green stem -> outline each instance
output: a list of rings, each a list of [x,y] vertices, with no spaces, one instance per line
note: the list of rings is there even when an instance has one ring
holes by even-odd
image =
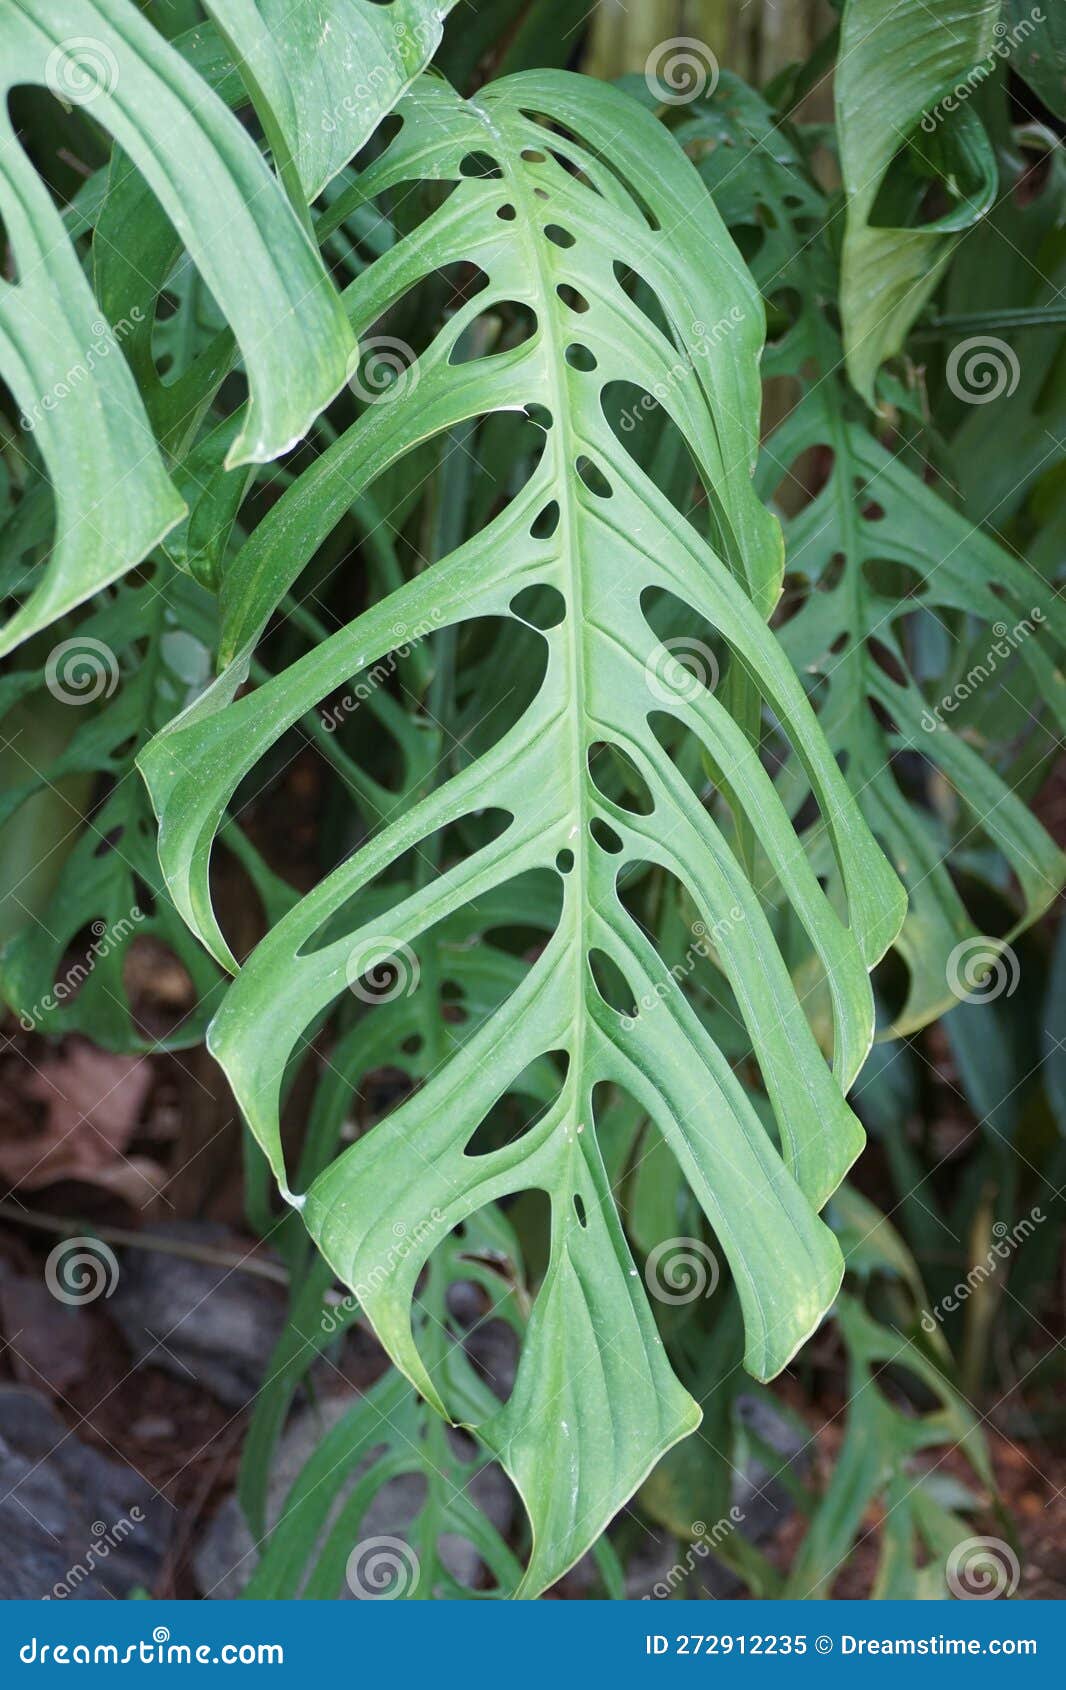
[[[1066,325],[1066,304],[1027,308],[1008,308],[940,317],[915,329],[913,338],[920,340],[955,334],[1001,330],[1006,332],[1030,328],[1038,329]]]

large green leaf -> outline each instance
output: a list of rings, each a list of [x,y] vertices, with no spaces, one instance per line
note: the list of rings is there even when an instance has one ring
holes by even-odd
[[[456,1440],[404,1377],[390,1368],[369,1392],[357,1399],[326,1433],[298,1475],[244,1596],[252,1599],[333,1598],[347,1584],[358,1597],[452,1598],[470,1595],[469,1584],[457,1577],[454,1540],[461,1539],[476,1550],[489,1595],[513,1595],[523,1568],[478,1502],[490,1457],[474,1438]],[[419,1344],[430,1370],[473,1420],[492,1411],[496,1398],[465,1352],[463,1329],[449,1307],[460,1291],[478,1311],[478,1325],[491,1319],[521,1330],[524,1301],[516,1285],[521,1259],[506,1220],[493,1208],[435,1249],[420,1289],[416,1317]],[[263,1501],[279,1415],[311,1363],[360,1313],[355,1297],[327,1307],[323,1296],[331,1276],[318,1256],[294,1296],[290,1319],[257,1402],[243,1463],[243,1491],[257,1540],[263,1532]],[[393,1501],[383,1498],[389,1534],[374,1528],[370,1509],[389,1485]],[[391,1521],[405,1496],[411,1515],[396,1525]],[[500,1491],[489,1473],[490,1497]],[[393,1249],[404,1249],[400,1234]]]
[[[663,1451],[697,1425],[699,1410],[671,1373],[615,1208],[597,1135],[601,1086],[614,1083],[648,1112],[683,1169],[732,1268],[747,1324],[747,1366],[764,1378],[784,1365],[832,1302],[842,1272],[838,1248],[817,1214],[862,1145],[860,1129],[842,1097],[868,1051],[874,1014],[867,972],[896,934],[903,895],[861,819],[799,686],[753,602],[772,606],[780,571],[779,535],[752,495],[762,315],[749,278],[687,160],[661,128],[618,93],[554,73],[510,77],[468,103],[427,81],[401,106],[402,129],[346,199],[349,207],[429,178],[451,193],[352,285],[346,298],[358,333],[449,263],[478,265],[488,285],[448,320],[414,367],[293,483],[234,558],[222,585],[228,671],[141,759],[161,824],[161,859],[176,904],[219,960],[234,965],[209,898],[211,842],[242,777],[307,708],[381,661],[411,629],[526,615],[525,588],[562,613],[544,632],[545,676],[514,726],[435,789],[387,821],[271,931],[240,970],[209,1038],[283,1189],[342,1280],[366,1287],[362,1305],[397,1364],[441,1413],[463,1414],[426,1370],[411,1329],[411,1298],[433,1238],[382,1274],[394,1227],[422,1239],[430,1216],[453,1228],[487,1203],[536,1188],[551,1197],[551,1259],[531,1316],[513,1397],[477,1428],[520,1489],[535,1540],[521,1594],[542,1590],[586,1549]],[[463,910],[478,932],[482,900],[533,869],[556,876],[563,902],[556,928],[499,1009],[443,1057],[414,1094],[296,1195],[284,1161],[278,1111],[287,1068],[320,1018],[374,962],[392,954],[412,981],[431,930]],[[355,497],[426,438],[475,419],[526,410],[546,431],[531,477],[479,532],[254,692],[234,699],[261,627]],[[644,607],[658,590],[767,701],[809,773],[838,862],[845,918],[820,888],[755,749],[717,696],[682,667],[654,633]],[[733,995],[774,1109],[776,1141],[619,893],[619,876],[649,862],[686,887]],[[619,381],[656,394],[689,443],[707,498],[710,544],[644,473],[605,417],[604,388]],[[831,1065],[816,1042],[738,845],[752,831],[829,985]],[[538,1119],[515,1141],[480,1155],[468,1149],[480,1122],[552,1052],[555,1083]],[[713,820],[651,729],[659,718],[703,747],[725,803]],[[493,356],[463,356],[475,330],[512,301],[536,317],[530,338]],[[373,881],[441,830],[451,830],[440,866],[407,891]],[[594,752],[606,743],[651,797],[642,814],[606,796]],[[601,958],[625,977],[623,1012],[607,1001]],[[490,810],[506,821],[498,837],[476,837],[476,816]]]
[[[132,943],[146,940],[171,950],[188,974],[196,1008],[157,1042],[171,1048],[202,1042],[207,1016],[199,1002],[218,981],[218,972],[179,919],[163,885],[156,854],[154,820],[134,764],[135,751],[197,691],[210,671],[213,609],[203,592],[162,564],[136,590],[126,583],[52,650],[45,665],[9,674],[0,692],[0,702],[21,700],[2,725],[14,765],[0,801],[0,829],[4,829],[45,790],[57,790],[81,776],[92,817],[82,829],[79,809],[67,804],[63,839],[55,846],[56,884],[44,907],[37,911],[20,896],[21,880],[13,882],[12,893],[21,905],[22,926],[0,951],[0,994],[27,1025],[52,1034],[82,1032],[100,1046],[120,1050],[155,1048],[157,1041],[135,1022],[125,983],[125,968]],[[24,727],[25,713],[50,713],[67,742],[46,757]],[[93,786],[104,789],[99,804],[92,805]]]
[[[293,190],[309,201],[348,163],[434,54],[443,33],[443,21],[457,0],[316,0],[294,7],[289,0],[207,0],[207,9],[233,50],[264,125],[281,175],[294,170]]]
[[[1059,657],[1066,639],[1062,608],[1044,579],[962,516],[870,431],[868,415],[837,378],[841,343],[824,310],[835,289],[830,203],[813,182],[795,140],[772,128],[771,114],[758,96],[725,80],[711,102],[687,112],[678,137],[699,149],[702,173],[744,245],[759,241],[752,269],[768,293],[779,336],[767,353],[766,370],[798,384],[799,400],[765,443],[758,483],[768,497],[779,486],[784,516],[789,616],[780,629],[781,642],[812,690],[822,725],[874,834],[883,842],[911,896],[897,945],[910,974],[897,1029],[911,1031],[955,1004],[1007,940],[1049,908],[1063,882],[1063,856],[1013,786],[1010,756],[997,740],[1010,735],[992,707],[976,718],[986,691],[1001,717],[1026,670],[1037,696],[1028,725],[1044,739],[1040,711],[1061,727],[1066,715]],[[996,939],[983,935],[959,892],[959,871],[1022,898],[1012,926]],[[800,815],[809,797],[805,771],[787,760],[777,780],[791,814]]]
[[[875,1599],[944,1599],[949,1593],[947,1570],[952,1551],[970,1538],[971,1528],[956,1508],[978,1508],[994,1485],[977,1418],[915,1344],[875,1322],[854,1298],[841,1297],[836,1313],[849,1356],[848,1407],[845,1437],[830,1482],[793,1563],[782,1594],[793,1601],[827,1597],[862,1534],[866,1510],[879,1501],[885,1511],[878,1570],[872,1594]],[[987,1494],[980,1498],[932,1465],[925,1472],[921,1459],[926,1452],[945,1445],[963,1451]],[[922,1413],[915,1412],[914,1397],[931,1405]]]
[[[1001,0],[846,0],[834,87],[840,158],[847,201],[840,298],[849,375],[860,392],[872,402],[874,376],[881,363],[899,349],[911,324],[941,275],[961,232],[987,211],[994,199],[997,181],[994,156],[967,89],[960,97],[956,91],[979,64],[976,82],[994,66],[995,26]],[[923,223],[914,224],[931,183],[948,201],[948,208]]]
[[[18,84],[41,84],[69,104],[88,107],[144,176],[237,337],[249,383],[249,406],[228,454],[232,464],[268,461],[292,446],[344,382],[352,341],[336,295],[315,251],[246,131],[180,56],[126,0],[23,0],[0,18],[3,73],[0,83],[0,202],[17,270],[16,284],[0,284],[0,365],[49,471],[57,509],[52,553],[29,597],[0,637],[4,652],[137,564],[182,514],[182,502],[167,476],[136,388],[119,349],[127,324],[110,325],[97,306],[50,196],[19,143],[8,115],[7,95]]]

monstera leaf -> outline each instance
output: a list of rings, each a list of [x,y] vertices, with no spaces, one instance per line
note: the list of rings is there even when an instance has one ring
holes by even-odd
[[[111,325],[97,305],[48,191],[19,144],[8,113],[7,94],[21,84],[41,84],[69,104],[88,107],[144,176],[237,337],[251,390],[247,412],[228,454],[232,465],[270,460],[293,445],[345,380],[351,337],[323,266],[249,136],[216,96],[127,0],[26,0],[0,19],[3,60],[0,203],[16,269],[16,281],[0,283],[0,366],[51,475],[56,507],[54,540],[40,579],[30,577],[30,596],[0,636],[3,653],[130,569],[180,519],[184,507],[168,476],[119,344],[127,325]]]
[[[885,1508],[878,1571],[871,1595],[875,1599],[943,1599],[951,1593],[946,1574],[962,1548],[974,1540],[961,1510],[983,1506],[995,1485],[978,1422],[961,1398],[915,1345],[873,1320],[857,1300],[843,1296],[835,1311],[849,1356],[849,1411],[844,1441],[828,1489],[812,1519],[781,1595],[794,1600],[826,1598],[862,1534],[864,1517],[875,1502]],[[924,1471],[919,1459],[941,1445],[964,1452],[985,1495],[975,1494],[931,1465]],[[934,1405],[918,1414],[906,1394],[898,1389],[903,1381]],[[885,1389],[888,1368],[895,1372],[895,1383]]]
[[[806,675],[825,731],[874,834],[882,841],[909,891],[909,909],[896,944],[910,975],[896,1030],[913,1031],[956,1003],[960,992],[976,988],[1004,942],[1050,907],[1063,881],[1063,856],[1014,788],[1010,752],[992,738],[997,712],[973,715],[986,687],[1013,723],[1011,699],[1021,667],[1052,723],[1062,723],[1066,711],[1059,659],[1066,635],[1061,606],[1043,578],[966,519],[870,431],[866,413],[833,377],[840,364],[840,341],[826,313],[837,281],[829,237],[831,208],[809,174],[797,138],[772,129],[772,115],[759,96],[725,82],[711,101],[687,113],[678,138],[699,149],[700,168],[741,243],[751,249],[754,274],[767,291],[779,333],[765,359],[766,372],[798,383],[801,397],[764,445],[758,484],[768,498],[777,488],[785,516],[788,612],[779,636],[799,673]],[[1020,891],[1020,908],[1010,929],[995,939],[981,932],[959,892],[959,871],[1008,895]],[[780,771],[777,784],[791,814],[801,814],[809,792],[804,770],[792,759]]]
[[[991,208],[998,181],[993,152],[966,85],[961,96],[956,92],[969,76],[976,86],[996,63],[998,0],[846,0],[834,87],[841,163],[847,201],[840,297],[848,370],[854,385],[871,402],[874,377],[882,361],[900,349],[907,331],[941,275],[961,232]],[[930,187],[948,200],[947,208],[923,223],[916,222]]]
[[[1011,664],[1027,666],[1054,721],[1066,721],[1066,700],[1057,659],[1066,637],[1061,609],[1048,585],[1016,558],[968,524],[855,421],[847,419],[815,386],[769,441],[765,477],[771,483],[810,448],[827,447],[833,458],[823,491],[786,525],[790,564],[816,587],[782,631],[782,642],[798,668],[817,678],[822,724],[858,789],[860,806],[876,835],[884,841],[909,891],[909,908],[897,945],[909,969],[909,988],[895,1025],[898,1033],[913,1030],[954,1005],[961,993],[979,990],[981,970],[992,966],[999,947],[1051,906],[1063,881],[1063,856],[997,765],[986,733],[965,732],[965,703]],[[1021,895],[1021,908],[1011,929],[997,939],[983,935],[963,900],[948,860],[952,834],[958,838],[954,864],[1006,891],[994,858],[1005,861]],[[934,627],[950,655],[942,677],[925,680],[922,643]],[[796,799],[805,782],[796,770]]]
[[[210,672],[218,610],[206,593],[161,560],[135,585],[126,580],[51,649],[42,665],[10,672],[0,684],[0,701],[8,774],[0,798],[0,849],[6,846],[45,795],[61,800],[61,830],[50,851],[39,841],[41,862],[53,881],[46,898],[30,896],[30,877],[22,873],[7,888],[12,911],[0,956],[0,995],[27,1028],[52,1035],[80,1032],[102,1047],[119,1051],[182,1048],[202,1042],[220,980],[219,970],[188,931],[167,894],[156,852],[154,816],[133,759],[146,740],[201,690]],[[227,835],[271,916],[279,918],[292,899],[241,831],[232,828]],[[131,991],[128,968],[132,949],[142,950],[142,992]],[[169,972],[169,1002],[135,1002],[156,985]]]
[[[0,698],[16,707],[4,717],[4,735],[19,763],[0,800],[0,828],[5,828],[37,795],[83,777],[92,814],[88,826],[74,836],[81,813],[68,804],[65,830],[70,842],[49,901],[38,913],[22,908],[23,924],[0,953],[0,994],[28,1027],[55,1034],[81,1031],[102,1047],[123,1050],[157,1047],[135,1023],[125,984],[125,966],[132,943],[148,940],[173,952],[189,976],[190,995],[200,1000],[218,981],[218,970],[189,934],[166,894],[156,857],[154,819],[134,764],[135,751],[201,687],[209,670],[214,617],[207,596],[162,565],[137,590],[124,583],[110,602],[80,622],[76,633],[56,644],[42,668],[26,668],[8,676]],[[65,732],[66,743],[47,759],[18,727],[26,711],[38,716],[47,709]],[[201,1042],[207,1016],[202,1009],[187,1016],[161,1043],[172,1048]],[[98,806],[91,807],[92,787],[99,783],[109,788]]]
[[[485,286],[453,312],[421,356],[287,489],[224,571],[224,674],[140,759],[161,824],[160,857],[176,905],[221,963],[235,967],[209,894],[211,844],[242,779],[305,711],[378,666],[410,629],[504,618],[543,641],[543,677],[513,726],[393,814],[267,935],[239,970],[209,1037],[281,1188],[401,1369],[431,1406],[462,1421],[469,1411],[426,1365],[412,1328],[412,1298],[437,1226],[456,1228],[487,1203],[539,1190],[551,1200],[551,1250],[509,1402],[477,1422],[477,1435],[513,1478],[530,1516],[534,1544],[519,1594],[537,1594],[587,1548],[665,1449],[696,1427],[700,1410],[672,1375],[618,1217],[598,1138],[604,1086],[618,1088],[650,1116],[684,1172],[733,1272],[745,1318],[747,1366],[763,1378],[782,1367],[832,1303],[842,1271],[838,1247],[817,1214],[861,1147],[861,1131],[842,1097],[868,1051],[874,1014],[867,972],[896,934],[903,894],[860,816],[795,677],[765,625],[782,567],[778,532],[752,495],[762,314],[749,279],[694,171],[668,135],[620,93],[553,73],[506,78],[467,103],[428,80],[399,107],[400,132],[333,213],[431,182],[430,210],[353,283],[345,298],[358,334],[449,265],[477,266]],[[302,1189],[285,1164],[278,1113],[288,1073],[328,1011],[386,961],[412,986],[433,932],[464,911],[471,937],[483,929],[482,903],[535,872],[555,881],[562,911],[497,1009],[443,1048],[419,1087]],[[263,625],[355,498],[426,438],[522,411],[543,429],[543,447],[528,480],[469,538],[256,690],[237,696]],[[709,936],[771,1101],[771,1132],[620,894],[620,883],[646,863],[683,884]],[[723,664],[766,702],[808,772],[839,867],[840,906],[819,885],[748,732],[653,632],[654,605],[664,603],[721,650]],[[706,495],[706,537],[663,495],[607,421],[605,390],[626,382],[655,395],[688,441]],[[826,1050],[819,1049],[747,867],[745,837],[753,835],[827,985],[832,1010]],[[532,1125],[488,1151],[473,1142],[500,1102],[547,1062],[553,1083]],[[657,723],[699,745],[722,799],[712,817],[654,731]],[[609,795],[602,749],[643,798],[634,808]],[[525,339],[491,352],[493,328],[511,310],[530,327]],[[396,1227],[420,1243],[386,1271]],[[388,878],[405,859],[422,865],[412,882]],[[730,335],[705,330],[732,307]],[[445,981],[427,970],[439,1014]]]
[[[234,53],[263,122],[281,175],[294,171],[291,188],[297,201],[311,201],[356,153],[437,50],[443,31],[443,21],[457,0],[317,0],[294,8],[287,0],[208,0],[207,8]]]
[[[244,1595],[251,1599],[333,1598],[347,1587],[358,1598],[432,1599],[468,1596],[472,1588],[496,1597],[511,1596],[521,1579],[522,1566],[501,1535],[511,1526],[513,1495],[474,1436],[452,1434],[403,1376],[390,1368],[368,1393],[354,1401],[324,1432],[287,1497]],[[474,1332],[490,1318],[519,1333],[524,1319],[520,1252],[503,1216],[490,1208],[435,1249],[419,1293],[415,1322],[426,1364],[466,1406],[467,1419],[483,1418],[497,1405],[492,1386],[469,1358],[454,1307],[468,1308]],[[316,1356],[345,1332],[360,1313],[356,1297],[328,1306],[323,1296],[330,1277],[317,1257],[294,1296],[291,1317],[257,1401],[242,1468],[242,1493],[257,1539],[263,1531],[267,1474],[281,1410]],[[393,1249],[403,1254],[405,1238],[396,1236]]]

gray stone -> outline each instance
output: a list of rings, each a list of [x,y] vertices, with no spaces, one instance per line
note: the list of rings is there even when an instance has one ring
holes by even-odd
[[[237,1410],[247,1405],[261,1386],[272,1350],[285,1323],[285,1301],[281,1287],[245,1272],[169,1253],[132,1249],[124,1253],[118,1285],[107,1308],[120,1327],[137,1361],[158,1366],[180,1380],[201,1385],[226,1406]],[[225,1228],[207,1223],[167,1223],[156,1229],[160,1236],[239,1252],[248,1246]]]
[[[171,1506],[134,1470],[84,1443],[64,1425],[47,1396],[24,1386],[0,1386],[0,1598],[103,1599],[124,1597],[137,1587],[150,1588],[159,1570],[170,1529]]]
[[[235,1494],[226,1497],[194,1548],[193,1567],[198,1588],[205,1597],[228,1600],[240,1595],[258,1564],[259,1554]],[[267,1490],[266,1513],[269,1525],[275,1522],[291,1486],[317,1446],[359,1395],[350,1391],[322,1399],[293,1416],[276,1449]],[[358,1541],[382,1537],[404,1538],[425,1497],[426,1482],[422,1474],[401,1474],[383,1483],[359,1524]],[[501,1533],[506,1533],[513,1521],[515,1494],[500,1469],[490,1465],[476,1472],[467,1489],[472,1501]],[[475,1589],[483,1566],[475,1546],[465,1537],[446,1532],[437,1544],[442,1563],[451,1575],[461,1583]],[[323,1532],[323,1538],[355,1480],[370,1462],[369,1453],[340,1488]],[[335,1596],[352,1600],[353,1593],[343,1584]]]

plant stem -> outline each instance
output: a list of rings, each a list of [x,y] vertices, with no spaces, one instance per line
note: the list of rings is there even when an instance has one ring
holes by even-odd
[[[914,330],[913,339],[929,339],[946,335],[997,330],[1010,331],[1029,328],[1045,328],[1066,325],[1066,304],[1030,308],[1002,309],[940,317]]]

